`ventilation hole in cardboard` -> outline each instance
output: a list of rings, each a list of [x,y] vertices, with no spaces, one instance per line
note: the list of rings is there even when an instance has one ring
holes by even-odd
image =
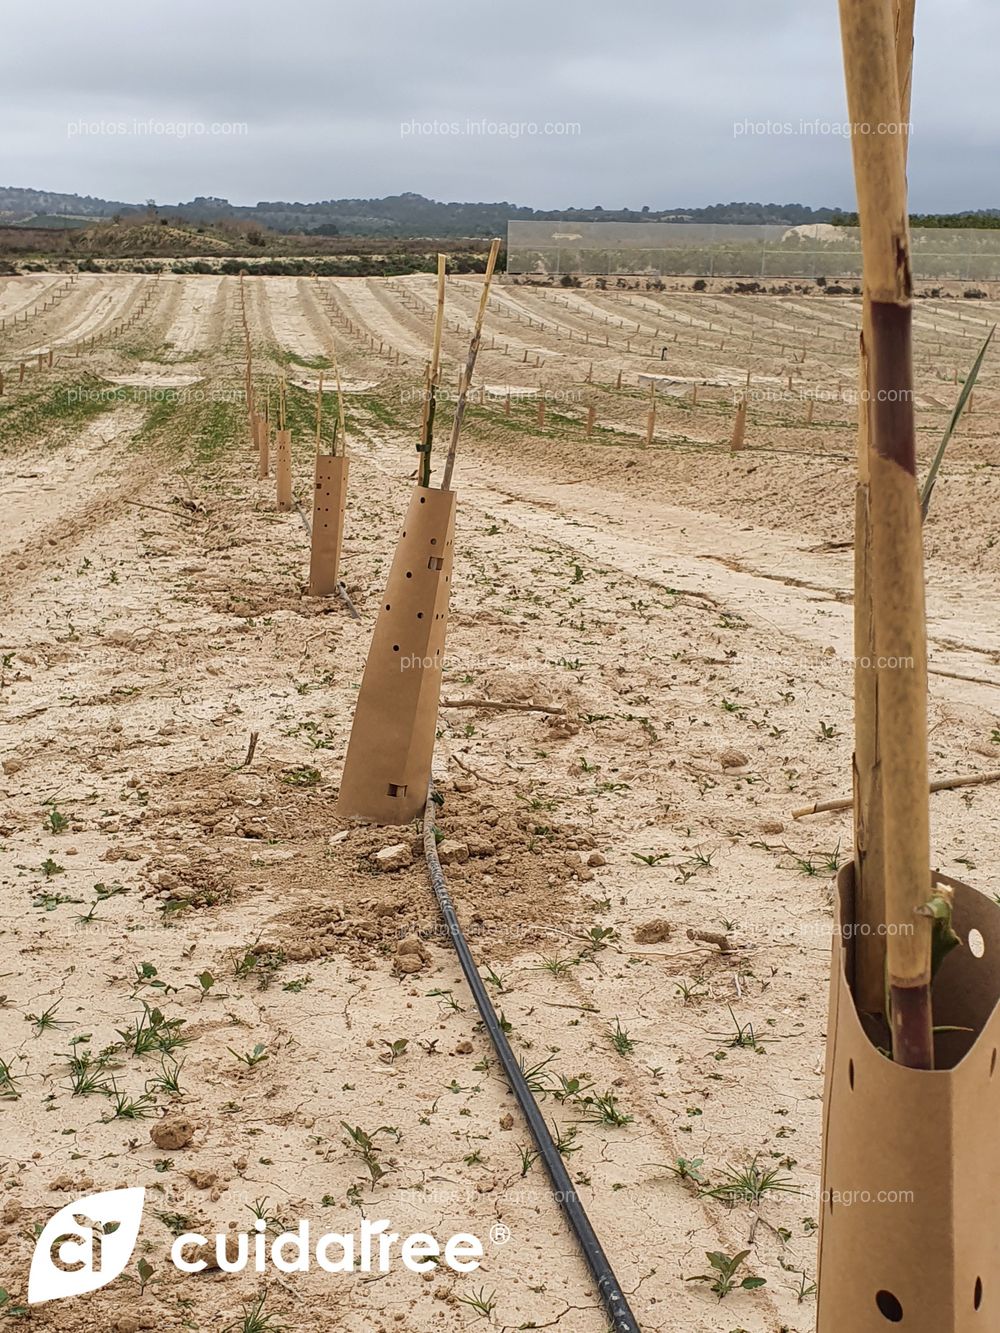
[[[420,497],[420,501],[421,505],[426,503],[426,498],[424,497]]]
[[[855,1081],[855,1069],[853,1060],[849,1060],[848,1070],[849,1082],[851,1090],[854,1091]]]
[[[392,608],[390,604],[385,604],[385,610],[388,611]]]
[[[430,543],[432,546],[437,544],[437,540],[436,538],[432,538]]]
[[[444,562],[442,557],[431,556],[428,561],[428,569],[436,571],[440,571],[443,567]]]
[[[880,1290],[875,1297],[877,1307],[885,1319],[890,1322],[899,1323],[903,1318],[903,1309],[901,1303],[890,1291]]]
[[[400,651],[400,647],[397,643],[393,645],[393,650],[394,652],[398,652]]]
[[[983,1286],[982,1279],[977,1276],[974,1289],[974,1307],[977,1311],[982,1304],[983,1292]]]
[[[407,570],[406,574],[406,578],[408,579],[412,578],[412,572]]]
[[[407,535],[405,529],[402,533],[402,537],[405,538],[406,536]]]
[[[417,618],[419,619],[423,619],[425,613],[421,612],[417,612]]]
[[[395,784],[389,783],[387,789],[387,795],[392,798],[396,798],[405,797],[407,790],[407,784]]]
[[[974,928],[969,931],[968,938],[968,946],[971,954],[978,959],[983,957],[985,953],[985,941],[983,936],[978,929]]]

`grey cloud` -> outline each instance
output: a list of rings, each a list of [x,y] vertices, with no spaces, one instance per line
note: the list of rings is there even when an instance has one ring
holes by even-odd
[[[284,0],[277,6],[181,0],[155,8],[108,0],[84,9],[70,0],[51,0],[44,13],[23,5],[7,11],[0,62],[0,108],[5,122],[2,182],[122,198],[174,200],[200,193],[222,194],[237,202],[381,194],[410,189],[443,198],[507,199],[542,206],[593,204],[659,207],[746,198],[849,204],[852,196],[849,144],[844,137],[734,133],[734,124],[846,119],[834,0],[713,0],[711,4],[512,0],[501,6],[460,4],[450,0]],[[914,208],[995,206],[994,182],[1000,142],[990,98],[1000,16],[988,0],[922,0],[919,7],[911,179]],[[133,122],[246,122],[246,137],[68,133],[67,126]],[[494,122],[577,122],[579,135],[482,136],[461,131],[482,118]],[[439,121],[448,132],[401,134],[401,125]]]

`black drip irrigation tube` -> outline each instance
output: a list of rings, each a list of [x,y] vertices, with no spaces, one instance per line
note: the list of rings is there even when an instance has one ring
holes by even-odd
[[[361,616],[350,597],[343,582],[338,580],[336,588],[337,595],[347,608],[352,617],[356,620],[361,620]],[[307,535],[311,541],[312,533],[311,526],[300,501],[294,498],[294,503]]]
[[[456,915],[437,853],[434,815],[435,801],[433,785],[429,789],[423,824],[424,854],[433,890],[466,979],[484,1024],[547,1170],[555,1195],[576,1237],[610,1318],[612,1333],[641,1333],[640,1327],[628,1304],[609,1261],[570,1179],[562,1158],[552,1139],[548,1127],[498,1019]]]

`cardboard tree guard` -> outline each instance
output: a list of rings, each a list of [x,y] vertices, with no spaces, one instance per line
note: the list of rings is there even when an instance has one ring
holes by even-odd
[[[1000,908],[975,890],[939,874],[935,880],[954,889],[954,928],[962,942],[942,963],[933,987],[935,1026],[967,1030],[936,1033],[936,1069],[922,1072],[894,1063],[878,1050],[863,1029],[849,984],[853,950],[848,937],[854,917],[854,864],[840,871],[831,977],[824,1108],[819,1285],[817,1333],[884,1333],[894,1327],[909,1333],[1000,1333],[1000,946]]]
[[[346,504],[349,463],[345,455],[317,454],[315,462],[314,494],[311,535],[310,569],[308,596],[324,596],[333,593],[337,590]]]
[[[417,486],[412,493],[377,618],[355,712],[338,801],[338,813],[344,817],[358,817],[380,824],[403,824],[416,817],[425,805],[433,755],[442,675],[454,550],[455,492]]]
[[[276,506],[279,511],[290,511],[293,506],[291,447],[291,429],[284,429],[276,431],[275,438],[276,453],[275,466],[276,490]]]
[[[270,428],[268,420],[259,414],[254,413],[254,432],[258,454],[258,469],[257,473],[258,479],[266,479],[269,474],[269,442]]]

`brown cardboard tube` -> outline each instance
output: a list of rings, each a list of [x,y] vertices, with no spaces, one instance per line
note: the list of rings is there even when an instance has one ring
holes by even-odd
[[[734,420],[730,443],[730,451],[735,452],[744,448],[744,444],[747,413],[747,399],[745,395],[740,398]]]
[[[259,413],[254,413],[254,435],[257,443],[258,463],[257,477],[262,480],[268,477],[270,468],[269,455],[269,421]]]
[[[279,429],[275,435],[276,454],[275,465],[276,491],[276,503],[278,511],[288,511],[293,507],[291,449],[291,429]]]
[[[390,825],[407,823],[423,810],[430,778],[442,678],[454,548],[455,492],[417,486],[412,493],[377,619],[358,698],[338,800],[338,814]]]
[[[895,1324],[909,1333],[996,1333],[1000,1328],[1000,1197],[996,1188],[1000,1158],[1000,1007],[1000,908],[974,889],[939,874],[933,878],[954,892],[953,926],[962,943],[941,964],[933,989],[934,1013],[937,1032],[934,1070],[913,1069],[889,1059],[866,1035],[849,984],[855,941],[843,923],[854,923],[854,866],[849,863],[838,877],[827,1045],[817,1333],[884,1333]]]
[[[308,596],[325,596],[337,592],[340,558],[343,539],[349,465],[347,457],[343,455],[316,454],[311,539],[310,570]]]

